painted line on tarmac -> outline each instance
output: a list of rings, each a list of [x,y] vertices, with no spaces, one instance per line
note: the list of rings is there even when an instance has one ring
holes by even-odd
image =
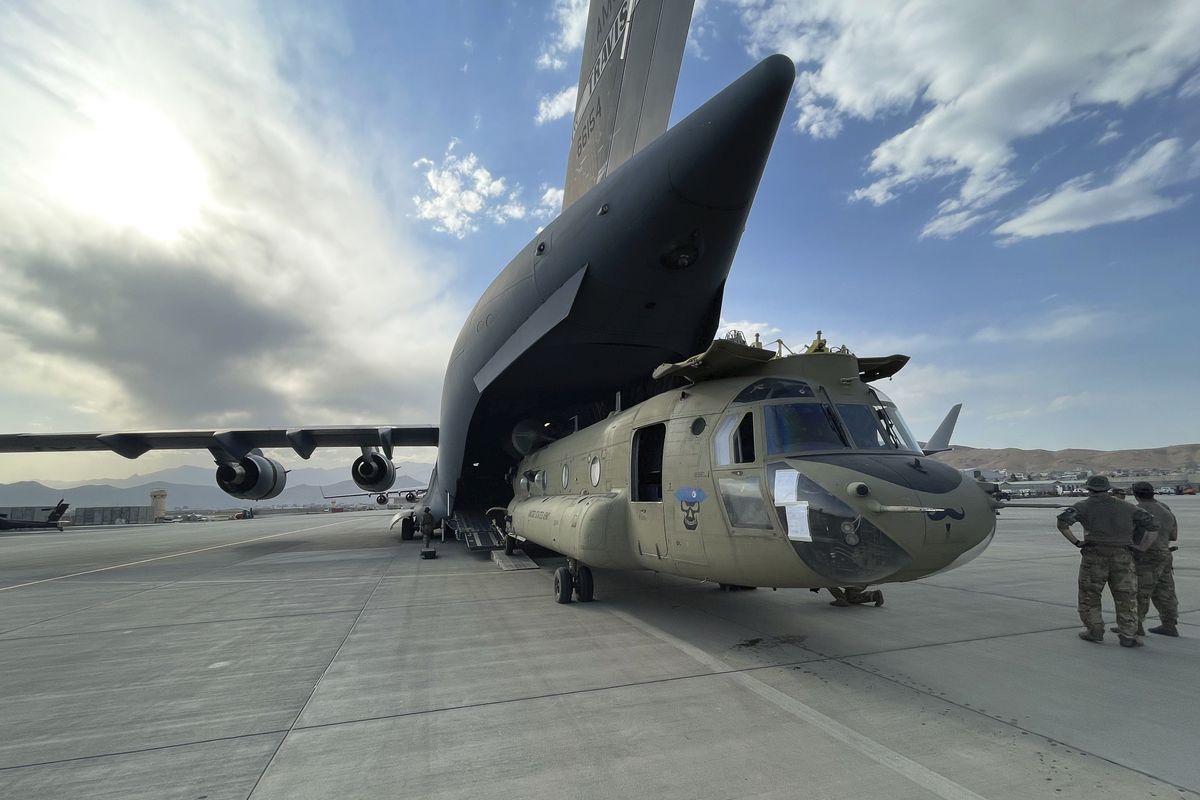
[[[244,544],[276,538],[287,535],[315,530],[348,523],[354,520],[343,520],[307,528],[296,529],[259,537],[216,545],[178,553],[163,555],[131,562],[93,569],[4,587],[0,587],[0,592],[12,590],[50,582],[92,574],[168,559]]]
[[[732,680],[788,713],[823,730],[827,735],[844,743],[881,765],[885,766],[944,800],[986,800],[982,796],[841,723],[747,673],[738,671],[718,658],[656,627],[622,611],[608,608],[610,613],[643,632],[672,646],[716,672],[724,673]]]

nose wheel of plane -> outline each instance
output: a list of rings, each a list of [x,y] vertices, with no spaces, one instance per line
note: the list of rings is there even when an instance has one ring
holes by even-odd
[[[571,603],[573,594],[581,602],[591,602],[594,598],[594,580],[590,569],[586,566],[572,560],[569,566],[558,567],[554,574],[554,591],[555,601],[561,604]]]

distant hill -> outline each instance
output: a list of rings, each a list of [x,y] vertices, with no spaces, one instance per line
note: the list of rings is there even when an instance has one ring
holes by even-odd
[[[251,501],[239,500],[224,493],[216,486],[211,472],[206,471],[208,478],[207,486],[159,481],[128,487],[88,484],[65,488],[54,488],[30,481],[0,485],[0,507],[27,506],[43,506],[56,503],[62,497],[74,507],[105,506],[144,506],[150,503],[149,495],[152,489],[165,489],[168,493],[166,506],[170,509],[189,508],[212,509],[234,508],[252,505]],[[263,503],[267,505],[301,505],[326,503],[322,496],[322,487],[306,484],[292,485],[292,477],[290,473],[288,486],[280,496]],[[356,493],[361,491],[350,479],[323,486],[327,495]],[[424,487],[428,482],[398,473],[393,489]]]
[[[1157,448],[1107,451],[1080,449],[1048,450],[990,449],[955,446],[954,450],[934,456],[940,460],[957,468],[1006,469],[1011,472],[1034,473],[1070,471],[1104,472],[1119,469],[1148,469],[1177,470],[1200,464],[1200,443]]]

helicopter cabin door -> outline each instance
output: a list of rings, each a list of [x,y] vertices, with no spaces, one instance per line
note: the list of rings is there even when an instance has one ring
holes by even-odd
[[[667,556],[665,531],[663,467],[666,433],[666,424],[661,422],[638,428],[634,431],[631,450],[630,503],[632,520],[631,525],[639,552],[644,556],[661,559]]]

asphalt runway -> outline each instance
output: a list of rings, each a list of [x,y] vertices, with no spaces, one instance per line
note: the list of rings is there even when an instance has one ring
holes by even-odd
[[[988,552],[964,568],[913,584],[885,586],[886,606],[837,608],[806,590],[719,592],[716,587],[647,573],[596,572],[596,603],[555,605],[550,594],[554,558],[538,558],[541,569],[508,572],[450,542],[429,562],[386,530],[389,514],[375,512],[9,535],[0,538],[0,793],[3,798],[628,798],[1200,798],[1200,766],[1194,733],[1200,709],[1200,498],[1166,498],[1180,518],[1183,548],[1175,555],[1183,638],[1149,637],[1146,648],[1121,649],[1111,633],[1101,646],[1079,641],[1075,606],[1077,554],[1055,531],[1051,510],[1009,509]]]

